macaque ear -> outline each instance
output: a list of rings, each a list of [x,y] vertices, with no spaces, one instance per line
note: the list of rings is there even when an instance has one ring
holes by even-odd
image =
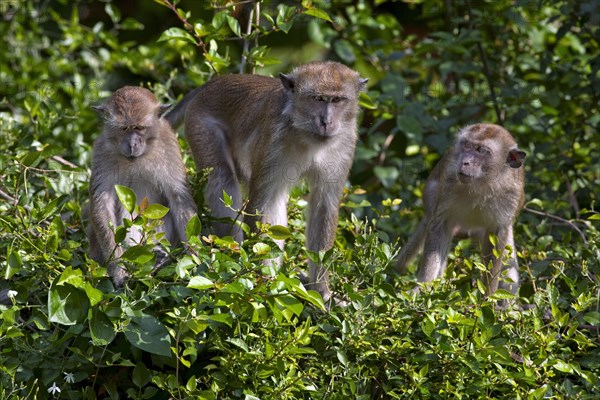
[[[508,154],[507,161],[507,162],[511,168],[517,168],[521,167],[526,156],[525,152],[517,148],[513,149],[511,149]]]
[[[295,88],[295,80],[292,76],[281,73],[280,72],[279,76],[285,89],[291,92],[294,92]]]
[[[158,118],[162,118],[166,112],[170,109],[172,105],[170,104],[161,104],[159,108],[158,114]]]
[[[91,106],[91,108],[95,110],[101,118],[105,120],[108,118],[109,112],[106,106],[102,105],[99,105],[95,106]]]
[[[367,78],[360,78],[359,81],[359,91],[365,91],[366,89],[366,85],[369,79]]]

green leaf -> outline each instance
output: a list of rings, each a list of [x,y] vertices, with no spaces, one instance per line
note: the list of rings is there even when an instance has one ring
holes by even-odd
[[[132,380],[135,385],[140,388],[146,385],[151,381],[152,377],[150,370],[146,367],[144,363],[138,362],[133,370],[132,376]]]
[[[145,28],[143,24],[135,19],[130,17],[127,18],[121,22],[121,29],[126,30],[142,30]]]
[[[6,269],[4,279],[8,280],[18,272],[22,266],[22,259],[18,251],[10,251],[8,258],[8,266]]]
[[[543,385],[542,387],[536,389],[529,392],[528,399],[533,400],[540,400],[544,398],[547,391],[548,390],[547,385]]]
[[[125,186],[119,185],[115,185],[115,189],[118,197],[121,203],[124,207],[126,211],[132,214],[135,208],[136,202],[136,196],[133,190]]]
[[[297,295],[301,296],[307,300],[312,304],[320,309],[324,311],[325,309],[325,305],[322,296],[316,291],[312,290],[308,290],[307,293],[306,297],[302,296],[301,292]]]
[[[377,109],[377,104],[372,100],[368,94],[364,92],[360,92],[359,95],[359,105],[364,108],[372,110]]]
[[[90,330],[90,334],[93,344],[97,346],[105,346],[112,342],[116,336],[114,325],[106,315],[96,307],[93,307],[91,311],[91,316],[88,321]]]
[[[419,135],[423,133],[423,128],[420,122],[415,118],[411,116],[405,115],[401,115],[396,118],[396,124],[399,129],[405,133],[415,135]]]
[[[268,245],[264,243],[260,242],[255,244],[252,248],[253,252],[257,255],[262,256],[260,255],[265,255],[269,253],[271,249],[269,245]]]
[[[247,353],[249,352],[249,349],[246,343],[243,339],[239,338],[230,338],[232,339],[227,339],[226,341],[232,344],[233,344],[243,350]]]
[[[584,320],[590,324],[596,326],[600,325],[600,312],[595,311],[591,311],[591,312],[586,313],[583,317]]]
[[[216,31],[220,30],[223,27],[227,20],[228,14],[224,11],[218,11],[214,16],[212,20],[212,24]]]
[[[56,283],[58,285],[63,285],[66,283],[70,284],[75,287],[82,287],[84,280],[82,270],[78,269],[73,270],[71,266],[68,266],[62,273]]]
[[[154,253],[146,247],[141,245],[137,245],[129,248],[122,254],[121,258],[130,261],[139,265],[141,265],[151,261],[154,257]]]
[[[490,297],[490,298],[495,300],[512,299],[516,298],[517,297],[513,294],[504,289],[497,289]]]
[[[345,367],[347,367],[348,363],[348,361],[346,353],[341,350],[336,351],[336,355],[341,364]]]
[[[194,214],[190,219],[187,224],[186,227],[186,235],[188,239],[188,241],[191,237],[198,236],[201,234],[201,228],[202,230],[201,222],[197,214]]]
[[[276,240],[283,240],[288,238],[292,236],[291,232],[290,231],[287,227],[279,225],[273,225],[269,227],[268,234],[270,237]]]
[[[103,298],[103,293],[101,290],[97,289],[87,282],[83,283],[83,287],[88,298],[90,302],[90,305],[93,306],[99,303]]]
[[[236,281],[226,285],[221,291],[223,292],[239,294],[240,295],[244,295],[246,291],[246,287],[240,282]]]
[[[157,41],[158,42],[166,41],[170,40],[174,40],[191,43],[195,45],[197,44],[196,40],[191,34],[180,28],[172,27],[163,32]]]
[[[190,281],[187,286],[189,288],[195,289],[202,290],[208,289],[214,287],[214,282],[211,280],[205,277],[201,276],[194,276]]]
[[[553,367],[558,370],[565,373],[573,373],[574,369],[572,365],[562,360],[557,360]]]
[[[105,11],[109,16],[113,24],[117,24],[120,20],[121,18],[120,11],[118,7],[111,3],[107,3],[105,6]]]
[[[277,305],[279,305],[282,309],[290,311],[299,317],[304,308],[303,304],[299,300],[293,296],[288,294],[280,295],[275,297],[275,301]]]
[[[222,195],[223,201],[226,206],[228,207],[232,207],[233,205],[233,201],[231,197],[224,191],[223,190]]]
[[[170,337],[166,328],[159,320],[152,316],[148,315],[141,317],[135,317],[131,320],[130,324],[125,327],[124,332],[126,338],[132,345],[146,352],[167,357],[171,357],[171,344]]]
[[[194,24],[194,31],[197,37],[203,37],[209,34],[210,32],[209,30],[205,28],[205,27],[202,23],[198,22]]]
[[[227,18],[227,22],[231,30],[237,37],[241,37],[241,31],[239,21],[234,17],[228,14]]]
[[[345,63],[349,64],[353,64],[356,60],[356,58],[352,44],[348,40],[342,39],[336,40],[333,44],[334,51]]]
[[[73,325],[83,322],[87,315],[89,306],[89,301],[84,292],[70,285],[66,284],[62,286],[57,285],[55,281],[50,290],[48,296],[48,316],[49,321],[65,325]]]
[[[333,22],[326,11],[323,10],[315,7],[312,7],[304,11],[304,14],[311,16],[328,21],[329,22]]]
[[[232,327],[233,323],[233,318],[228,314],[222,313],[224,314],[214,314],[206,316],[205,316],[208,320],[229,325],[227,326]]]
[[[151,204],[141,213],[145,216],[151,219],[160,219],[164,217],[169,211],[169,208],[164,206],[160,204]]]

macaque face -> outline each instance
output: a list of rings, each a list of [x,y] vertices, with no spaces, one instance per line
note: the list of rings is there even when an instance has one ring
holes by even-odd
[[[311,95],[303,95],[298,107],[304,111],[303,119],[308,122],[307,130],[316,134],[317,136],[325,138],[339,134],[344,117],[344,109],[348,107],[348,98],[338,95],[309,94]]]
[[[460,152],[457,159],[457,168],[459,180],[464,183],[467,183],[477,179],[484,178],[493,158],[492,149],[484,144],[477,142],[466,140],[464,140],[459,143],[459,148]]]
[[[324,139],[345,134],[349,131],[354,132],[355,127],[347,124],[355,124],[355,120],[358,113],[358,100],[359,92],[364,89],[367,79],[361,79],[358,73],[340,64],[332,63],[315,63],[305,65],[295,70],[290,75],[281,75],[282,82],[291,95],[292,115],[293,124],[295,128],[311,133],[319,139]]]
[[[455,160],[454,169],[460,183],[467,184],[488,180],[494,180],[509,168],[518,168],[522,166],[525,155],[524,151],[519,150],[513,138],[507,131],[500,127],[487,124],[477,124],[469,127],[459,133],[454,153]]]
[[[117,143],[119,151],[123,156],[132,161],[137,158],[145,154],[148,148],[149,141],[148,128],[143,125],[123,125],[116,128],[118,132],[115,132],[114,138]]]
[[[102,108],[105,120],[105,133],[110,142],[114,145],[119,154],[132,161],[149,152],[157,135],[156,127],[161,108],[160,104],[149,91],[143,90],[132,91],[125,88],[116,92],[106,105]]]

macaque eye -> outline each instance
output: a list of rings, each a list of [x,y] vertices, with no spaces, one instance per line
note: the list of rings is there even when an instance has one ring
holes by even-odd
[[[144,126],[135,126],[134,129],[138,131],[143,131],[147,128]]]
[[[333,97],[332,99],[331,97],[331,102],[334,103],[338,103],[342,101],[344,99],[341,97]]]
[[[327,101],[325,97],[320,95],[314,95],[312,96],[313,100],[314,100],[318,102],[323,102]]]
[[[119,128],[123,131],[127,131],[128,130],[128,126],[122,126]]]
[[[476,150],[478,153],[485,154],[491,154],[491,150],[487,147],[482,145],[478,145],[476,146]]]

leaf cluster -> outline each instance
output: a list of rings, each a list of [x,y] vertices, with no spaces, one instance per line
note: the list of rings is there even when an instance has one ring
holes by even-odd
[[[600,369],[600,239],[597,206],[600,171],[598,134],[599,76],[598,14],[595,1],[347,1],[325,2],[137,1],[135,16],[122,1],[100,3],[27,0],[2,4],[0,84],[0,398],[289,399],[303,398],[360,399],[419,398],[598,398]],[[166,103],[217,74],[241,72],[276,73],[314,59],[333,59],[347,64],[369,79],[369,89],[360,99],[363,110],[355,161],[341,207],[338,235],[333,249],[315,254],[304,249],[306,189],[302,184],[291,192],[288,227],[264,226],[261,234],[249,234],[241,244],[203,229],[211,217],[203,207],[187,226],[188,248],[171,250],[156,229],[169,209],[140,200],[126,187],[116,189],[130,216],[114,234],[121,243],[130,228],[143,231],[143,242],[126,250],[122,260],[132,277],[123,289],[115,289],[104,267],[87,258],[85,224],[92,142],[100,124],[90,107],[125,84],[148,86]],[[469,241],[460,241],[452,252],[446,277],[414,293],[414,273],[398,277],[392,264],[397,250],[422,215],[421,193],[426,176],[461,126],[482,121],[504,124],[527,153],[527,205],[515,228],[522,283],[518,298],[502,291],[487,299],[478,278],[485,267]],[[330,271],[333,291],[348,305],[325,304],[317,293],[306,289],[300,280],[309,259],[321,262]],[[184,140],[180,139],[192,186],[200,206],[207,171],[196,171]],[[158,247],[170,261],[157,270]],[[264,262],[280,256],[281,266]],[[282,251],[275,241],[285,239]]]

